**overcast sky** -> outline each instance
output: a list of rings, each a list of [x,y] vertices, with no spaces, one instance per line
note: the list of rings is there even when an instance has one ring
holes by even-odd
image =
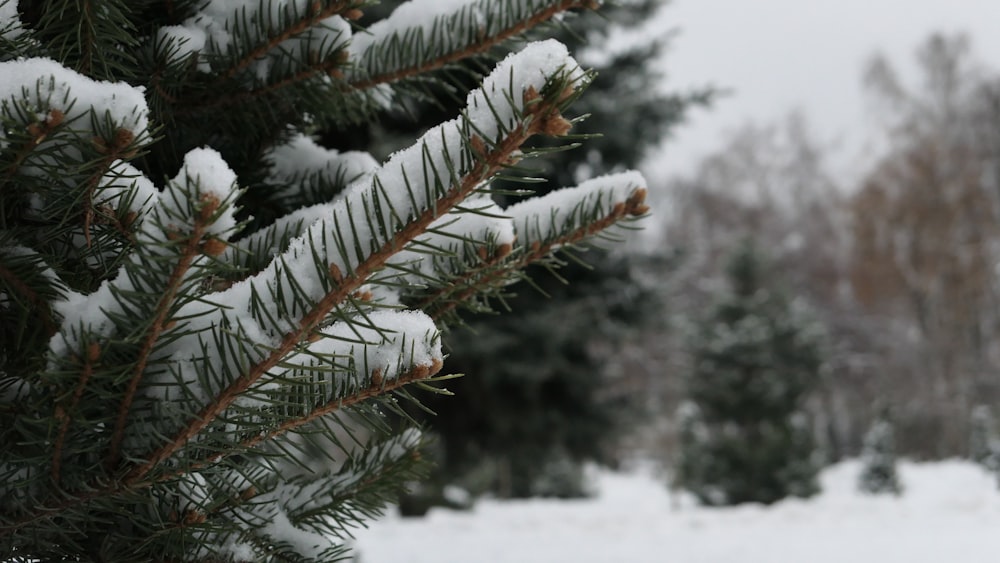
[[[646,168],[652,182],[676,172],[689,172],[700,156],[720,146],[727,131],[751,120],[760,124],[774,122],[794,108],[802,109],[819,140],[838,143],[841,147],[833,160],[837,167],[851,167],[863,147],[865,135],[865,106],[860,77],[864,62],[876,51],[882,51],[911,80],[915,77],[913,55],[918,44],[934,31],[969,33],[976,58],[988,66],[1000,69],[1000,0],[673,0],[652,28],[679,30],[663,65],[671,86],[681,88],[710,84],[733,89],[733,94],[720,100],[712,110],[696,113]]]

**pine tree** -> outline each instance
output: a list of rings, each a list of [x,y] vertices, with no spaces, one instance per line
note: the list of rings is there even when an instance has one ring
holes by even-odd
[[[807,419],[802,413],[803,401],[818,382],[822,360],[818,327],[769,286],[763,258],[752,243],[746,243],[734,254],[728,266],[730,292],[722,296],[698,328],[693,343],[693,369],[686,379],[687,396],[693,405],[682,433],[678,472],[680,483],[706,504],[717,505],[751,502],[771,503],[790,495],[805,497],[817,493],[815,446]]]
[[[972,410],[969,434],[969,459],[990,469],[995,469],[996,458],[997,438],[996,423],[990,408],[985,405],[978,405]]]
[[[517,175],[519,162],[538,153],[536,137],[564,138],[577,121],[563,116],[592,79],[557,41],[534,41],[498,63],[465,98],[459,115],[432,128],[379,166],[366,154],[322,149],[310,135],[373,120],[437,75],[569,10],[594,8],[592,0],[412,1],[365,30],[357,26],[363,2],[356,0],[22,2],[0,1],[0,386],[0,550],[5,560],[272,560],[329,561],[344,557],[349,527],[380,511],[404,483],[421,474],[419,430],[386,422],[418,390],[439,391],[443,361],[441,334],[464,311],[483,312],[530,264],[560,265],[554,253],[645,214],[643,179],[633,172],[608,175],[503,208],[490,198],[492,180]]]
[[[891,494],[898,495],[903,491],[896,469],[896,456],[894,430],[891,420],[887,414],[883,413],[874,422],[864,437],[862,456],[862,468],[858,484],[860,490],[865,493],[872,494]]]

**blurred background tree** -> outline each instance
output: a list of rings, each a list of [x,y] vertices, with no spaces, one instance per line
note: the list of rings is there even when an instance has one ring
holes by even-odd
[[[790,495],[806,497],[818,492],[816,448],[811,426],[804,411],[806,397],[819,383],[822,364],[821,329],[794,303],[789,303],[775,287],[762,252],[749,240],[732,257],[727,266],[728,291],[722,294],[699,324],[692,340],[692,370],[686,378],[687,396],[695,408],[685,418],[679,483],[707,505],[723,505],[756,502],[769,504]]]
[[[883,408],[864,437],[864,443],[861,457],[862,467],[858,485],[861,491],[870,494],[890,494],[899,495],[903,490],[897,471],[897,462],[894,426],[888,409]]]
[[[996,105],[997,82],[984,77],[971,59],[969,43],[965,37],[934,35],[921,46],[917,57],[924,83],[909,90],[888,61],[878,57],[870,63],[866,80],[886,129],[884,155],[864,178],[850,201],[853,233],[851,288],[872,324],[880,325],[883,336],[876,351],[885,369],[883,388],[891,388],[898,404],[907,406],[895,413],[900,449],[923,458],[964,454],[970,411],[980,400],[995,404],[1000,397],[1000,283],[996,266],[1000,260],[1000,144],[1000,114]]]
[[[895,68],[902,63],[875,56],[864,75],[864,86],[871,95],[872,123],[877,127],[866,165],[857,162],[853,174],[833,173],[829,163],[837,148],[832,142],[815,138],[805,117],[795,113],[777,123],[750,123],[736,130],[690,174],[672,178],[656,207],[668,209],[660,243],[679,257],[660,291],[674,327],[692,322],[712,301],[712,295],[725,285],[724,261],[743,238],[753,237],[768,253],[789,294],[806,305],[828,332],[824,370],[829,373],[804,406],[815,424],[815,437],[828,462],[861,454],[876,405],[892,404],[897,453],[919,460],[977,455],[972,412],[978,404],[995,410],[1000,399],[1000,282],[996,266],[1000,261],[1000,73],[977,60],[967,39],[961,35],[933,35],[920,44],[916,57],[919,82],[904,81]],[[670,417],[684,397],[683,375],[692,369],[680,331],[640,336],[664,378],[652,382],[659,397],[659,429],[670,464],[680,463],[682,441],[691,433]]]

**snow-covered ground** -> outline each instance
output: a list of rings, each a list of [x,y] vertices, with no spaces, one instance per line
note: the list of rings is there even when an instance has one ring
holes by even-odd
[[[356,533],[360,563],[606,563],[610,562],[647,563],[994,563],[1000,560],[1000,496],[995,479],[973,464],[957,461],[918,464],[902,463],[899,471],[906,490],[901,498],[865,496],[855,491],[859,463],[850,460],[827,469],[822,476],[823,494],[810,500],[787,500],[768,507],[751,505],[722,509],[699,508],[686,496],[672,496],[650,470],[621,474],[596,471],[594,480],[600,492],[594,499],[579,501],[530,500],[501,502],[483,499],[470,513],[436,509],[423,519],[403,519],[393,514]]]

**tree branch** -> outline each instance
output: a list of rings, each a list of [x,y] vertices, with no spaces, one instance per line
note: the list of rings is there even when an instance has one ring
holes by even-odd
[[[255,61],[275,48],[281,43],[305,31],[322,20],[348,11],[353,8],[354,2],[346,1],[339,1],[330,4],[325,8],[320,8],[319,2],[313,2],[309,8],[314,12],[311,16],[297,21],[295,24],[268,38],[267,42],[260,45],[246,54],[219,76],[224,80],[232,78],[235,74],[244,69]]]
[[[521,270],[528,266],[541,260],[553,252],[558,247],[575,244],[604,230],[626,217],[644,215],[649,209],[645,203],[646,189],[638,189],[626,202],[617,204],[609,214],[597,221],[587,224],[543,244],[535,242],[529,250],[501,268],[480,267],[472,271],[484,274],[475,282],[462,285],[456,283],[443,286],[434,294],[425,299],[420,305],[435,322],[480,291],[485,287],[492,287],[503,282],[506,273],[513,270]],[[448,301],[436,307],[434,306],[447,297]],[[463,276],[462,280],[467,281],[474,276]]]
[[[134,468],[125,478],[127,485],[139,481],[203,430],[252,385],[304,341],[332,310],[360,287],[369,276],[383,267],[396,252],[425,231],[438,217],[462,201],[480,185],[483,179],[493,175],[504,167],[514,152],[530,137],[543,131],[545,126],[558,114],[558,107],[544,103],[533,103],[527,108],[525,118],[527,125],[521,124],[509,132],[506,138],[493,147],[492,153],[479,160],[462,180],[435,203],[392,236],[355,269],[351,276],[345,276],[337,288],[326,295],[300,320],[296,329],[286,334],[266,358],[250,367],[246,374],[238,378],[201,410],[195,418],[171,440],[149,455],[146,462]]]
[[[26,128],[30,137],[16,154],[14,160],[7,167],[4,171],[2,181],[0,181],[0,189],[4,188],[18,171],[21,165],[40,144],[58,127],[63,123],[65,116],[60,110],[52,109],[46,117],[45,121],[39,121],[29,124]]]
[[[38,309],[41,316],[41,321],[46,331],[46,335],[50,337],[57,331],[56,325],[52,318],[52,311],[49,303],[42,298],[31,286],[0,262],[0,278],[6,281],[14,290],[25,298]]]
[[[496,46],[537,26],[558,14],[574,8],[595,8],[595,0],[563,0],[557,4],[542,10],[528,19],[519,22],[515,25],[491,36],[482,36],[473,44],[468,46],[461,50],[447,53],[420,65],[366,77],[358,81],[349,83],[353,89],[367,89],[381,84],[394,82],[441,68],[447,65],[490,50]]]
[[[196,216],[194,227],[181,253],[178,261],[168,278],[164,292],[157,304],[153,320],[147,332],[139,353],[117,415],[107,456],[105,460],[105,468],[110,472],[117,464],[120,458],[120,448],[124,435],[127,418],[136,393],[145,371],[149,357],[167,324],[170,311],[184,280],[185,275],[191,267],[196,257],[202,253],[202,241],[207,231],[207,220],[218,209],[219,201],[214,198],[206,198],[201,201],[203,206]]]
[[[52,476],[54,484],[58,486],[60,479],[60,472],[62,456],[62,451],[65,439],[71,420],[71,413],[76,407],[90,378],[93,374],[94,366],[100,355],[100,346],[96,343],[89,343],[86,352],[86,357],[82,359],[83,363],[79,379],[69,404],[65,407],[57,403],[55,409],[55,418],[61,422],[57,437],[53,445]]]
[[[157,482],[179,477],[187,473],[204,468],[224,458],[250,449],[329,414],[353,406],[371,398],[395,391],[413,382],[424,380],[437,374],[444,365],[441,361],[435,359],[431,365],[417,366],[389,382],[375,381],[371,385],[348,397],[334,399],[298,418],[286,421],[273,430],[246,439],[239,443],[239,447],[229,451],[218,452],[202,460],[197,461],[182,470],[159,477],[155,481]]]

